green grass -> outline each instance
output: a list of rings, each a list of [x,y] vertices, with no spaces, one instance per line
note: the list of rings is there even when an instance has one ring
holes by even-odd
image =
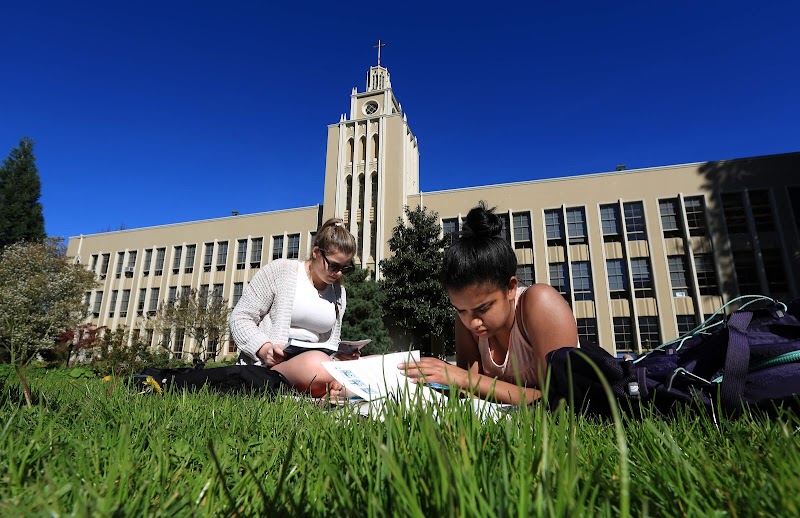
[[[73,378],[63,371],[27,370],[34,405],[28,407],[14,371],[4,366],[0,369],[0,515],[195,516],[331,515],[344,516],[620,516],[627,508],[634,516],[787,516],[800,514],[800,476],[799,419],[790,415],[769,419],[747,416],[735,422],[715,422],[691,410],[671,421],[650,418],[640,422],[623,420],[618,424],[534,408],[517,412],[502,421],[484,423],[466,408],[451,405],[438,412],[438,420],[428,411],[390,407],[384,422],[349,416],[343,409],[326,410],[310,402],[266,395],[224,396],[206,393],[190,394],[140,395],[118,383],[109,395],[110,384],[98,379]]]

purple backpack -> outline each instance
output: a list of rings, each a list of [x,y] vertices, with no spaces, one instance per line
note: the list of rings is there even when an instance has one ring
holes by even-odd
[[[609,401],[598,376],[598,370],[610,386],[615,401],[624,412],[639,418],[652,406],[657,413],[669,414],[688,403],[711,410],[718,408],[727,416],[736,416],[745,408],[774,411],[779,407],[800,409],[800,299],[788,305],[762,296],[742,296],[727,304],[742,303],[742,307],[722,320],[713,321],[713,317],[682,337],[662,345],[634,360],[617,359],[600,348],[583,349],[561,348],[548,354],[549,383],[546,397],[551,408],[555,408],[562,400],[573,401],[575,410],[607,416],[611,415]]]

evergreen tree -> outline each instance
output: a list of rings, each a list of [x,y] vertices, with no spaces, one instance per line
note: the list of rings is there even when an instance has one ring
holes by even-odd
[[[380,262],[383,279],[382,286],[385,298],[384,311],[393,318],[393,323],[410,338],[412,347],[417,348],[424,354],[451,352],[454,341],[454,315],[448,299],[439,282],[439,274],[442,265],[445,240],[441,237],[441,228],[438,222],[438,214],[419,207],[412,210],[405,206],[406,223],[400,217],[389,241],[389,246],[393,256]]]
[[[376,354],[383,354],[392,350],[392,342],[387,329],[384,323],[383,304],[385,298],[380,285],[369,277],[371,271],[359,268],[347,275],[345,282],[347,297],[347,306],[342,325],[342,340],[373,339],[363,350],[361,355]]]
[[[24,241],[42,242],[46,238],[42,206],[39,201],[41,194],[41,184],[33,152],[33,140],[24,136],[19,143],[19,147],[13,149],[0,167],[0,250],[13,243]]]

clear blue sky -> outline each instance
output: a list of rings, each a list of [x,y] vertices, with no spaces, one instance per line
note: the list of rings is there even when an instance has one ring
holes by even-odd
[[[539,2],[502,3],[377,2],[5,2],[0,9],[0,158],[24,136],[35,138],[47,234],[61,236],[172,223],[322,203],[327,125],[349,110],[350,89],[364,90],[366,70],[376,62],[375,41],[385,41],[381,60],[391,73],[393,88],[421,145],[421,187],[424,191],[607,171],[622,163],[633,168],[796,151],[800,151],[800,2]]]

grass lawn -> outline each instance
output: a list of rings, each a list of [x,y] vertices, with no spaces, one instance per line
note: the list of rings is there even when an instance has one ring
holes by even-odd
[[[451,405],[435,417],[428,411],[391,408],[384,422],[349,416],[344,409],[326,410],[311,402],[269,395],[226,396],[204,393],[139,394],[121,384],[94,379],[72,378],[64,371],[26,370],[33,394],[33,406],[28,408],[14,370],[0,365],[0,516],[109,516],[232,516],[298,515],[375,516],[621,516],[800,516],[800,419],[788,414],[776,419],[748,417],[715,425],[711,418],[689,412],[677,419],[612,422],[576,417],[566,412],[547,412],[538,407],[521,410],[500,421],[484,423],[463,406]]]

